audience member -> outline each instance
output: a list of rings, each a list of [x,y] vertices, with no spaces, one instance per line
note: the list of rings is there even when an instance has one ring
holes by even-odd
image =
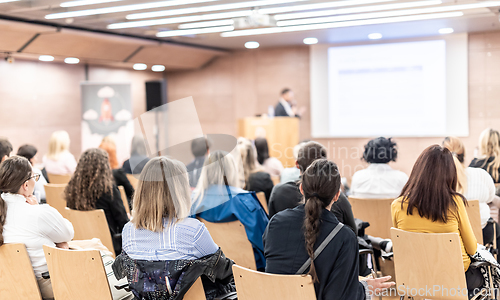
[[[477,248],[477,241],[472,230],[466,210],[467,200],[460,194],[455,191],[458,182],[457,173],[451,152],[446,148],[436,145],[432,145],[425,149],[418,158],[413,168],[408,181],[404,187],[400,197],[393,201],[391,209],[394,227],[407,231],[427,233],[455,233],[459,234],[468,291],[483,286],[483,278],[479,269],[468,268],[471,262],[469,255],[475,255]]]
[[[286,168],[282,170],[280,177],[280,183],[285,183],[291,181],[296,181],[300,179],[300,171],[298,167],[297,166],[293,166],[293,167]],[[296,162],[297,160],[299,151],[302,146],[309,141],[305,141],[300,143],[293,148],[293,156],[295,160]]]
[[[73,155],[69,151],[70,141],[69,134],[65,131],[57,131],[52,134],[49,143],[49,151],[46,156],[43,157],[43,164],[47,173],[51,174],[60,175],[72,174],[75,170],[77,163]]]
[[[34,167],[36,163],[36,159],[37,149],[32,145],[26,145],[20,146],[16,155],[24,157],[31,163],[33,172],[35,174],[39,174],[41,175],[38,181],[36,181],[34,191],[38,201],[45,201],[46,198],[44,185],[47,184],[47,179],[43,176],[42,171]]]
[[[17,155],[6,160],[0,164],[0,189],[2,193],[0,199],[0,246],[5,243],[22,243],[26,246],[43,299],[54,299],[51,280],[42,278],[42,274],[48,272],[47,265],[42,245],[69,249],[67,242],[72,240],[74,236],[73,226],[68,220],[64,219],[56,209],[48,205],[39,205],[33,194],[35,184],[40,175],[34,173],[28,159]]]
[[[340,223],[330,211],[333,203],[339,198],[341,180],[337,165],[325,159],[320,159],[315,161],[303,172],[300,192],[304,195],[305,203],[293,209],[289,209],[276,214],[269,223],[263,236],[266,261],[266,272],[277,274],[303,274],[308,270],[307,274],[312,275],[317,298],[323,300],[350,299],[371,299],[369,292],[391,287],[394,283],[386,282],[391,276],[375,279],[368,279],[364,281],[358,281],[358,243],[355,234]],[[338,232],[331,241],[326,240],[326,248],[317,256],[314,251],[321,245],[333,231]]]
[[[284,88],[281,92],[281,96],[278,103],[275,108],[274,116],[281,117],[281,116],[288,117],[298,117],[300,118],[305,111],[305,107],[298,107],[294,97],[294,94],[292,90],[288,88]]]
[[[407,175],[400,171],[392,169],[389,165],[389,162],[396,161],[398,153],[396,143],[389,138],[380,137],[369,141],[365,148],[362,159],[366,161],[369,165],[366,169],[358,171],[353,175],[350,188],[352,196],[358,198],[396,198],[400,195],[401,191],[408,179]]]
[[[140,176],[137,191],[134,197],[132,220],[125,225],[123,231],[123,253],[118,256],[113,266],[116,274],[120,279],[128,275],[130,287],[137,299],[181,299],[189,288],[199,276],[204,275],[202,278],[207,299],[212,299],[228,291],[234,291],[234,287],[230,282],[232,278],[231,260],[224,257],[222,252],[212,239],[204,224],[194,218],[189,218],[191,204],[189,183],[186,174],[186,167],[179,161],[164,157],[155,157],[146,164]],[[211,283],[206,276],[214,276],[215,282]],[[167,280],[167,285],[153,283]],[[141,278],[137,281],[129,280],[132,278]]]
[[[255,138],[255,145],[257,152],[257,159],[260,164],[264,167],[265,172],[269,173],[272,176],[280,176],[281,172],[284,168],[281,162],[277,158],[271,157],[270,158],[267,139],[263,138]]]
[[[265,269],[265,261],[263,252],[262,235],[268,223],[268,218],[266,213],[262,207],[254,192],[250,192],[237,187],[238,181],[238,169],[232,154],[222,151],[216,151],[209,154],[204,164],[197,187],[193,193],[192,198],[192,213],[210,222],[229,222],[238,220],[244,225],[247,236],[253,247],[257,268],[261,270]]]
[[[500,171],[499,173],[500,166],[500,134],[498,131],[488,128],[481,133],[479,140],[479,157],[472,160],[469,167],[477,168],[481,168],[485,170],[490,174],[493,179],[495,183],[500,183]]]
[[[1,138],[0,139],[0,162],[2,162],[9,157],[13,149],[12,145],[7,139]]]
[[[186,166],[189,178],[189,183],[192,188],[197,186],[198,182],[205,159],[209,152],[210,145],[210,141],[205,137],[195,138],[191,143],[191,150],[194,157],[195,157],[193,161]]]
[[[99,148],[107,152],[109,159],[109,163],[112,170],[114,181],[117,186],[123,186],[127,197],[130,208],[131,208],[132,200],[134,189],[128,179],[125,172],[122,168],[119,168],[119,166],[116,154],[116,145],[113,139],[109,137],[105,137],[100,144]]]
[[[122,169],[128,174],[140,174],[145,165],[149,159],[147,156],[145,141],[142,137],[138,136],[134,136],[132,140],[131,147],[131,157],[123,163]]]
[[[80,158],[74,174],[66,187],[64,192],[68,207],[72,209],[87,211],[97,209],[103,209],[105,214],[109,229],[113,238],[113,245],[117,254],[121,252],[121,234],[123,227],[129,220],[121,198],[121,194],[117,187],[113,182],[113,177],[107,153],[103,149],[92,148],[85,151]]]
[[[260,192],[264,192],[266,197],[266,201],[269,201],[270,195],[274,186],[270,176],[257,161],[257,157],[255,148],[249,139],[239,137],[237,147],[241,155],[243,167],[244,175],[244,183],[245,181],[244,189],[249,191]]]
[[[481,219],[481,225],[483,229],[483,241],[479,241],[480,243],[484,241],[484,245],[493,242],[493,237],[494,233],[493,226],[496,226],[497,242],[500,246],[500,227],[495,223],[487,221],[490,219],[490,209],[489,204],[491,204],[495,196],[495,186],[492,178],[485,170],[478,168],[464,168],[465,148],[461,140],[456,137],[446,137],[443,142],[443,146],[452,152],[453,157],[457,171],[457,184],[456,191],[464,196],[468,200],[479,200],[480,213]]]
[[[277,184],[272,191],[269,202],[269,216],[270,218],[279,212],[290,208],[294,208],[303,203],[303,196],[299,189],[300,180]],[[304,144],[299,150],[297,158],[296,165],[301,174],[317,159],[327,159],[327,149],[322,145],[313,141],[311,141]],[[356,233],[356,227],[351,206],[346,196],[341,192],[338,199],[331,207],[332,211],[340,222],[346,225]]]

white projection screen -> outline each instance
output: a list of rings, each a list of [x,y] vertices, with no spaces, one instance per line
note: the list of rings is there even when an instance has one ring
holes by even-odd
[[[450,135],[461,136],[468,136],[468,83],[467,34],[457,34],[444,37],[365,44],[361,45],[311,45],[311,124],[313,137],[359,138],[380,136],[395,137],[437,137]]]

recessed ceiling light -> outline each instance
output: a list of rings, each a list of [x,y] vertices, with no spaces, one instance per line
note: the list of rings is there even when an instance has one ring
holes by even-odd
[[[51,62],[49,61],[54,61],[54,57],[49,55],[40,55],[39,58],[40,61]]]
[[[78,64],[80,60],[77,58],[71,57],[67,57],[69,58],[65,58],[64,62],[68,64]]]
[[[147,65],[142,63],[137,63],[133,65],[133,69],[136,70],[145,70],[147,69]]]
[[[163,72],[165,70],[165,66],[163,65],[153,65],[151,69],[152,69],[153,72]]]
[[[248,41],[250,42],[246,42],[244,46],[246,47],[244,48],[251,49],[255,49],[259,47],[261,45],[258,42],[254,41]]]
[[[442,34],[449,34],[454,32],[454,29],[452,28],[441,28],[440,30],[439,28],[439,33]]]
[[[382,38],[382,34],[380,33],[372,33],[368,35],[368,38],[372,40],[380,39]]]
[[[316,44],[318,43],[318,39],[313,37],[307,37],[309,38],[305,38],[303,41],[304,44],[309,45]]]

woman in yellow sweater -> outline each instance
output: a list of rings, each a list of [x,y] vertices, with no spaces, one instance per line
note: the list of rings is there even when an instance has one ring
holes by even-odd
[[[452,154],[449,150],[438,145],[432,145],[423,151],[415,163],[408,181],[402,191],[401,196],[392,203],[391,209],[394,227],[405,231],[425,233],[458,233],[460,237],[464,267],[467,281],[467,287],[470,291],[483,285],[483,279],[479,270],[469,268],[471,261],[469,255],[474,255],[477,249],[477,241],[472,230],[466,210],[467,201],[462,195],[456,192],[457,180],[457,174]]]

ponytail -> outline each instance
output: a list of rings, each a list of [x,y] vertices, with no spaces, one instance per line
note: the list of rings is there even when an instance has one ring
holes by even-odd
[[[311,265],[308,274],[311,275],[314,282],[318,282],[317,276],[314,263],[314,246],[316,242],[320,227],[320,216],[324,205],[318,197],[314,196],[309,198],[305,205],[305,214],[304,227],[305,231],[304,233],[306,245],[306,249],[308,254],[311,259]]]

